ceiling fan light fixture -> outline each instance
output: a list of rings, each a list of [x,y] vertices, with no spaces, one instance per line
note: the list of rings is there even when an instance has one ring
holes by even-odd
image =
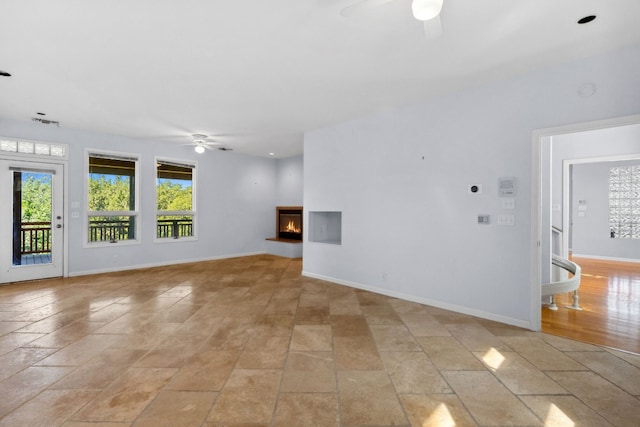
[[[443,0],[413,0],[412,4],[412,8],[413,16],[418,20],[423,21],[427,21],[432,19],[436,17],[440,14],[443,4]]]
[[[201,154],[205,152],[205,147],[202,145],[196,145],[194,148],[195,152],[199,154]]]

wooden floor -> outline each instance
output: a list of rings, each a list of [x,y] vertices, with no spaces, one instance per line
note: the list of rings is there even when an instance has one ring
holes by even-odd
[[[583,311],[568,310],[563,306],[571,304],[571,293],[558,295],[556,299],[560,310],[554,312],[543,306],[542,311],[542,331],[551,334],[609,347],[640,353],[640,264],[573,257],[572,259],[582,267],[582,278],[579,290],[580,302]]]

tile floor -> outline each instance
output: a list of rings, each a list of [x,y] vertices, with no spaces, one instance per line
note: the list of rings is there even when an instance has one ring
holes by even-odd
[[[415,426],[640,426],[640,356],[602,348],[316,280],[301,276],[301,261],[265,255],[194,264],[0,286],[0,426],[118,427],[123,426]]]

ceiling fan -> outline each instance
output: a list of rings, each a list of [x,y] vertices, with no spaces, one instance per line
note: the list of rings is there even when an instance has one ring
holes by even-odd
[[[424,26],[425,36],[428,40],[434,39],[438,37],[442,34],[442,26],[440,17],[440,13],[442,9],[444,0],[412,0],[412,12],[415,19],[422,21]],[[339,13],[344,17],[349,17],[357,15],[362,11],[388,3],[395,0],[361,0],[353,4],[342,9]]]
[[[209,136],[202,134],[192,134],[193,141],[192,142],[184,145],[190,145],[194,146],[194,149],[196,153],[200,154],[204,153],[206,149],[210,150],[214,149],[214,147],[222,145],[222,143],[211,140],[208,140]]]

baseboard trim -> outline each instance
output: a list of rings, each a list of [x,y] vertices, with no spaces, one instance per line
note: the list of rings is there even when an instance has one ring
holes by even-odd
[[[159,267],[164,267],[174,265],[193,263],[208,261],[220,260],[234,258],[267,254],[266,251],[256,251],[258,252],[253,252],[234,254],[230,254],[218,256],[193,259],[180,260],[171,262],[163,262],[126,266],[113,267],[102,269],[78,271],[69,273],[68,277],[75,277],[88,275],[109,273]]]
[[[640,263],[640,259],[630,258],[626,258],[610,257],[594,255],[582,254],[577,254],[573,253],[571,257],[586,258],[599,260],[610,261],[622,262],[635,263]]]
[[[354,282],[347,281],[306,271],[302,271],[302,275],[308,277],[326,281],[350,287],[384,295],[408,301],[469,315],[531,330],[533,330],[529,321],[522,320],[474,309],[467,307],[419,297],[413,295],[396,292],[386,289],[369,286]]]

